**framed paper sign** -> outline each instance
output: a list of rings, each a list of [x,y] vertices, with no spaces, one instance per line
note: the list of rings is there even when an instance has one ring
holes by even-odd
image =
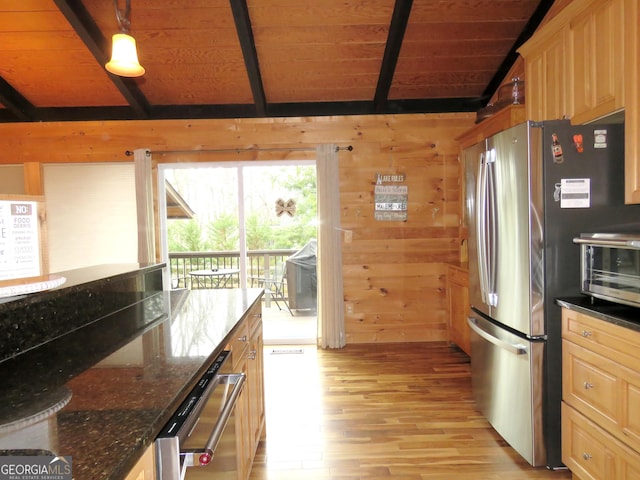
[[[397,184],[404,181],[405,176],[401,174],[386,175],[378,174],[374,191],[374,200],[375,204],[374,219],[380,221],[407,221],[407,216],[408,185]]]
[[[43,202],[19,199],[21,198],[5,200],[3,195],[0,199],[0,284],[5,283],[9,280],[41,276],[45,271],[42,251],[41,226],[39,214],[39,208],[43,208]]]

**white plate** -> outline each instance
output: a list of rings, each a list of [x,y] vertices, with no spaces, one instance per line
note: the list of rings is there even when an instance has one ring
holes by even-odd
[[[40,292],[60,286],[66,282],[66,278],[61,276],[51,275],[48,280],[40,281],[31,283],[21,284],[3,287],[0,287],[0,298]]]

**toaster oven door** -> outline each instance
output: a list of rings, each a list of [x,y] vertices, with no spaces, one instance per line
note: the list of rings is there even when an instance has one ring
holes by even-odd
[[[581,248],[582,255],[581,266],[581,289],[583,293],[614,302],[630,305],[636,307],[640,306],[640,249],[623,245],[582,243]]]

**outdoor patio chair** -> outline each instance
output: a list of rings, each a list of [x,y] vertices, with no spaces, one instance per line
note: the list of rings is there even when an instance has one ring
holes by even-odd
[[[251,284],[260,288],[264,288],[266,294],[270,300],[274,301],[280,310],[283,310],[280,304],[281,301],[292,316],[294,315],[288,303],[288,298],[285,293],[286,285],[286,264],[284,264],[278,278],[250,277]]]

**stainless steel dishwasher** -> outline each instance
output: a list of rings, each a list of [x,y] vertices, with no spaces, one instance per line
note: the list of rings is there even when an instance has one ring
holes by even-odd
[[[229,373],[226,362],[228,358],[231,364],[231,356],[229,351],[224,351],[216,359],[175,413],[156,439],[156,456],[157,476],[158,480],[178,480],[202,478],[208,478],[236,480],[238,474],[235,419],[235,406],[244,386],[246,376],[242,373]]]

